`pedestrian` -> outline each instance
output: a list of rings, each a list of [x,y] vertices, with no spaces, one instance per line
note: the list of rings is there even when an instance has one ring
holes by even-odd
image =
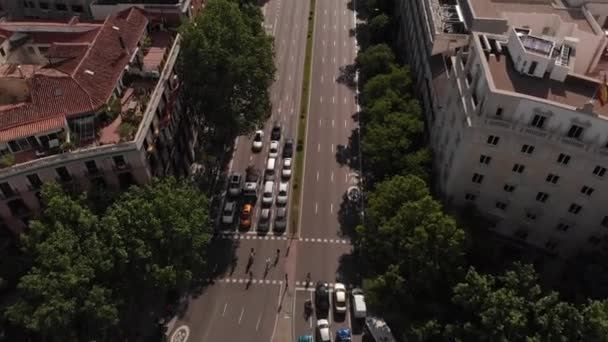
[[[285,281],[287,284],[288,280],[288,275],[289,274],[285,273]]]
[[[251,271],[249,271],[249,278],[252,279],[253,277],[253,272]]]
[[[271,262],[271,258],[270,257],[266,259],[266,269],[267,271],[270,267]]]
[[[306,276],[306,286],[308,286],[310,284],[311,280],[311,274],[309,271]]]

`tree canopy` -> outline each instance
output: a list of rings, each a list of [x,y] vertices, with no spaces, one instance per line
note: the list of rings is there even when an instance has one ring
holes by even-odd
[[[143,187],[132,187],[99,217],[86,206],[86,197],[76,198],[67,194],[56,184],[45,184],[42,194],[44,209],[40,218],[31,222],[31,227],[22,237],[25,252],[32,260],[31,268],[18,282],[17,300],[6,310],[6,316],[11,324],[21,328],[37,338],[52,341],[113,340],[136,333],[133,328],[142,319],[149,320],[147,313],[158,310],[158,305],[163,306],[168,293],[182,293],[192,280],[204,271],[206,257],[205,252],[211,237],[207,199],[187,183],[171,178],[167,178]]]
[[[273,39],[263,31],[263,17],[259,8],[245,3],[240,8],[237,2],[226,0],[210,0],[203,11],[181,29],[183,37],[180,56],[179,71],[184,86],[182,92],[188,111],[197,117],[200,125],[206,129],[207,134],[213,133],[215,138],[228,139],[234,135],[250,132],[270,117],[271,107],[268,87],[273,83],[275,73]]]

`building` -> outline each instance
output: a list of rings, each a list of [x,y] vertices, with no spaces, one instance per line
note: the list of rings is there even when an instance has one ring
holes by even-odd
[[[12,19],[69,19],[76,15],[85,20],[98,20],[103,21],[107,16],[118,13],[131,7],[137,7],[144,10],[151,26],[163,24],[167,26],[178,26],[190,18],[200,10],[203,4],[203,0],[24,0],[0,0],[0,17],[7,16]]]
[[[125,188],[132,184],[146,183],[153,177],[168,174],[187,175],[194,157],[193,152],[197,137],[186,117],[182,113],[178,93],[180,83],[174,68],[180,47],[180,38],[163,31],[148,31],[148,20],[142,10],[133,7],[113,15],[98,23],[80,22],[76,17],[64,22],[0,21],[0,180],[0,216],[3,224],[14,232],[21,232],[27,225],[28,221],[40,208],[39,191],[43,182],[56,181],[80,188],[103,187]]]
[[[602,236],[608,233],[608,213],[602,206],[608,199],[608,185],[604,177],[608,166],[608,105],[602,107],[597,98],[598,86],[608,70],[607,30],[608,1],[588,1],[446,0],[400,0],[397,5],[400,21],[399,38],[402,58],[409,62],[425,112],[436,173],[435,189],[451,204],[457,206],[473,205],[493,223],[492,229],[509,240],[538,247],[540,251],[565,256],[598,245]]]
[[[92,17],[97,20],[102,19],[110,15],[121,11],[132,6],[139,7],[145,11],[152,25],[178,26],[188,20],[202,8],[203,4],[203,0],[93,0],[90,6]]]
[[[4,14],[0,9],[0,17],[5,16],[16,19],[68,19],[74,16],[80,16],[87,19],[91,18],[90,6],[91,0],[0,0],[0,8],[4,8]]]

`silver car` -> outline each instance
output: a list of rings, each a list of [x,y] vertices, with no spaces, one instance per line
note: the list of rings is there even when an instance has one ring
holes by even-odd
[[[276,209],[275,219],[274,223],[273,230],[277,232],[281,232],[285,231],[286,227],[287,220],[286,215],[287,217],[287,209],[284,207],[280,207]]]
[[[226,225],[229,225],[233,223],[236,210],[236,202],[232,201],[230,201],[225,203],[224,208],[222,212],[222,223]]]

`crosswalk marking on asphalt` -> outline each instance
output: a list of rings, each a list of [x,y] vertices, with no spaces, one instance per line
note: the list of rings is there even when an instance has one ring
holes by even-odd
[[[228,232],[220,232],[215,234],[219,238],[239,240],[239,239],[254,240],[276,240],[285,241],[291,239],[285,235],[278,236],[274,235],[259,235],[255,232],[240,233]],[[301,237],[296,239],[301,242],[319,243],[334,244],[350,244],[350,241],[346,239],[315,238],[314,238]]]

